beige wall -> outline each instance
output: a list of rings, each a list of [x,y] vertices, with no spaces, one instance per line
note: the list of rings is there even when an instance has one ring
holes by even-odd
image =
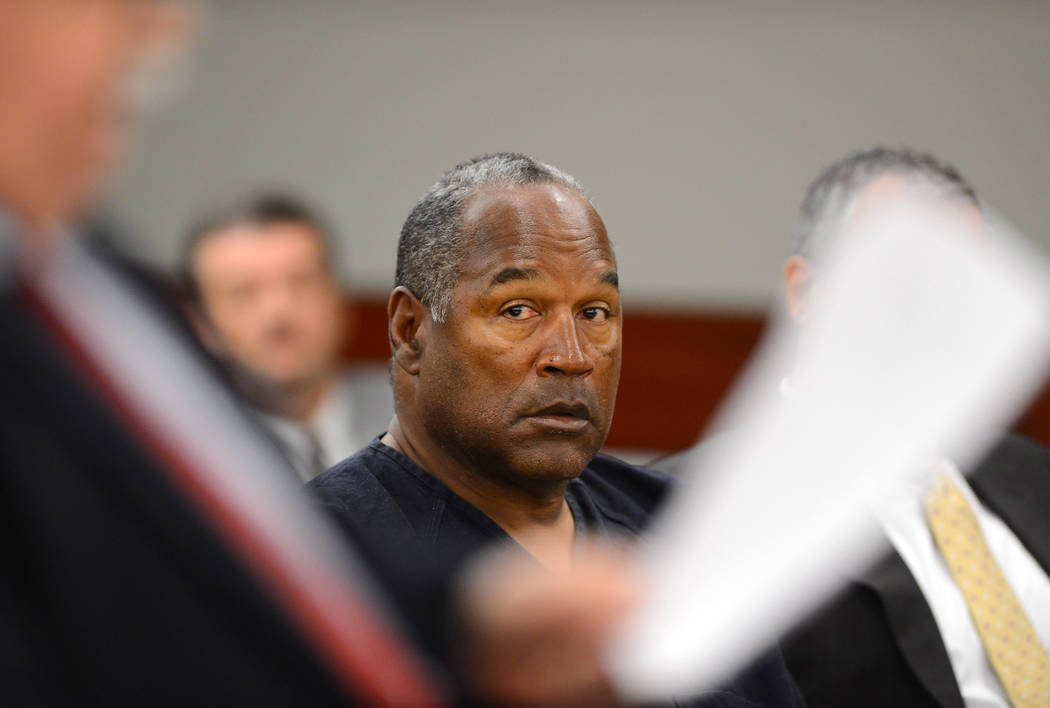
[[[201,46],[193,82],[181,104],[151,119],[139,141],[140,152],[119,180],[115,201],[142,236],[141,251],[161,264],[171,264],[187,217],[217,196],[258,184],[291,184],[325,207],[348,241],[341,269],[356,288],[383,292],[391,281],[397,231],[412,204],[444,169],[477,153],[508,149],[525,151],[574,173],[590,190],[617,246],[625,292],[634,303],[750,308],[770,301],[800,195],[819,167],[850,148],[882,142],[922,145],[956,162],[984,196],[1034,237],[1050,244],[1047,222],[1050,187],[1050,2],[776,2],[572,2],[414,2],[327,0],[216,0]]]

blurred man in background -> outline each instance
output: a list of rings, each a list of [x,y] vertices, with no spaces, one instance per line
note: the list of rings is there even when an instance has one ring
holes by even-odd
[[[940,461],[942,489],[957,504],[956,528],[968,525],[975,530],[962,552],[969,559],[984,557],[980,575],[958,577],[951,545],[962,546],[961,539],[944,536],[937,518],[947,514],[924,489],[913,488],[878,509],[878,519],[893,549],[876,565],[805,623],[784,644],[785,656],[810,706],[972,706],[1050,705],[1050,666],[1045,649],[1050,643],[1050,495],[1050,455],[1033,442],[1013,435],[1003,439],[967,481],[947,458]],[[850,222],[903,202],[921,203],[959,224],[961,232],[980,232],[986,224],[974,189],[954,169],[930,155],[906,149],[878,148],[851,154],[828,167],[811,185],[803,202],[794,251],[784,267],[787,310],[798,326],[799,356],[805,356],[806,321],[809,304],[820,295],[820,255]],[[789,405],[794,384],[788,375],[782,388]],[[1018,649],[1027,660],[1003,659]],[[987,618],[1010,617],[1001,624]]]
[[[242,371],[236,379],[305,482],[358,449],[384,428],[394,411],[387,386],[373,392],[366,379],[355,379],[341,364],[340,355],[348,335],[349,324],[332,263],[332,235],[321,219],[299,200],[287,195],[267,192],[220,207],[204,217],[190,232],[183,262],[183,278],[208,330],[202,334],[218,353]]]
[[[0,0],[0,330],[0,557],[0,701],[7,705],[261,705],[436,704],[429,682],[383,614],[381,597],[363,591],[362,570],[349,566],[353,553],[306,504],[278,455],[241,413],[196,346],[125,269],[81,239],[84,217],[120,147],[133,104],[128,99],[143,67],[178,45],[187,16],[181,4],[140,0]]]

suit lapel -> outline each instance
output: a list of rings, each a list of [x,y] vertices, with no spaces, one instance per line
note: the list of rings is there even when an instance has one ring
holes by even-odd
[[[968,480],[976,494],[986,506],[1004,521],[1046,572],[1050,572],[1050,508],[1050,453],[1031,441],[1017,436],[1004,438]],[[964,708],[952,667],[932,613],[912,575],[898,554],[892,550],[859,581],[872,588],[881,600],[900,650],[916,675],[931,694],[946,708]]]
[[[1000,443],[993,452],[975,471],[969,482],[982,503],[1006,524],[1046,573],[1050,575],[1050,484],[1050,453],[1035,443],[1019,436],[1010,436]]]
[[[964,708],[953,670],[934,618],[919,588],[904,562],[896,552],[891,550],[859,581],[873,589],[881,600],[898,646],[906,661],[924,686],[944,708]]]

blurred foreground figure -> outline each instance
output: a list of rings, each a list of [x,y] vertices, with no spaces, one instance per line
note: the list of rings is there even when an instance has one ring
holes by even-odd
[[[622,316],[616,262],[605,227],[578,183],[566,173],[520,154],[502,153],[470,160],[447,172],[411,212],[401,231],[395,286],[388,305],[396,415],[386,435],[313,481],[310,486],[346,527],[384,538],[419,565],[438,564],[438,577],[453,578],[495,544],[505,555],[482,564],[465,578],[462,604],[474,632],[440,637],[462,652],[464,679],[498,705],[600,705],[616,701],[601,670],[605,640],[637,592],[631,564],[610,551],[588,549],[587,538],[637,539],[668,492],[670,478],[599,454],[611,422],[620,369]],[[696,699],[703,706],[799,706],[800,698],[775,650],[727,687]]]
[[[96,191],[104,168],[119,149],[131,73],[179,34],[181,9],[166,3],[135,0],[0,0],[0,349],[0,558],[0,702],[14,706],[61,705],[438,705],[423,671],[388,623],[351,551],[302,499],[292,473],[245,419],[195,347],[116,264],[79,241],[77,219]]]
[[[242,388],[305,482],[360,448],[389,421],[393,410],[389,397],[369,396],[339,364],[340,349],[348,328],[331,260],[331,234],[319,217],[298,200],[282,194],[261,194],[217,209],[203,218],[190,232],[183,268],[184,279],[199,309],[220,356],[242,369]]]
[[[957,577],[954,567],[960,562],[949,549],[962,541],[941,536],[934,518],[947,512],[924,503],[925,490],[917,487],[905,490],[878,510],[879,521],[894,549],[793,634],[783,646],[789,663],[810,706],[1050,706],[1050,673],[1045,649],[1050,643],[1050,455],[1031,441],[1010,435],[1002,440],[967,480],[948,458],[938,464],[961,510],[956,529],[975,516],[979,528],[961,551],[967,559],[981,558],[970,576]],[[806,317],[811,301],[820,297],[820,264],[812,259],[847,223],[904,199],[919,199],[979,233],[984,224],[976,193],[956,171],[929,155],[903,149],[878,149],[852,154],[832,165],[812,184],[804,200],[794,252],[784,268],[787,310],[798,326],[798,357],[806,356]],[[1012,645],[1022,652],[1006,661],[989,659]],[[782,386],[790,406],[793,384],[789,375]]]

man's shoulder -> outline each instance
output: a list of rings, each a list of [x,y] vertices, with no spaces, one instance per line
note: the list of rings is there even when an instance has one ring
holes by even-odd
[[[968,481],[984,504],[989,504],[1001,515],[1011,510],[995,508],[1002,502],[1006,502],[1008,507],[1013,501],[1024,507],[1050,504],[1050,452],[1038,442],[1018,434],[1011,433],[1003,436],[973,469]]]
[[[426,473],[401,453],[383,443],[377,438],[367,446],[310,481],[306,486],[314,500],[334,513],[340,519],[390,535],[407,534],[406,538],[413,539],[431,522],[435,511],[435,499],[448,497],[448,493],[435,478]]]
[[[599,507],[607,513],[634,522],[644,523],[660,507],[674,482],[673,478],[663,472],[631,464],[609,455],[599,453],[586,467],[579,479]]]
[[[394,484],[402,475],[398,474],[400,466],[395,456],[384,454],[383,443],[376,440],[354,454],[342,460],[309,482],[305,485],[314,495],[326,500],[335,499],[346,501],[352,498],[371,495],[380,489],[385,489]]]
[[[1003,435],[985,456],[975,470],[975,475],[1003,472],[1043,477],[1050,482],[1050,451],[1037,442],[1020,434],[1012,433]]]
[[[999,517],[1035,558],[1044,570],[1050,570],[1050,519],[1045,510],[1050,507],[1050,453],[1038,443],[1022,436],[1012,434],[1003,437],[973,472],[968,481],[984,507]]]

